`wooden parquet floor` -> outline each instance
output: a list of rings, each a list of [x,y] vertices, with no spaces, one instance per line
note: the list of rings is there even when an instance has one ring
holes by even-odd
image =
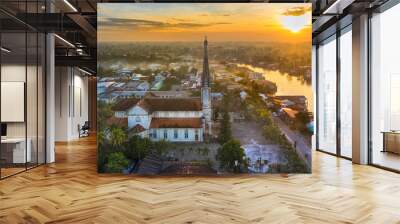
[[[316,151],[313,155],[313,174],[222,177],[142,177],[101,174],[96,174],[95,138],[88,138],[80,141],[57,145],[57,163],[40,167],[7,179],[0,181],[0,223],[119,223],[210,223],[214,224],[239,223],[364,223],[378,224],[400,223],[400,175],[368,166],[352,165],[350,161],[336,158]]]

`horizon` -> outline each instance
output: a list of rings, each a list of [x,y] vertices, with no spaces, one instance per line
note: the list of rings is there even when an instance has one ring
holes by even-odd
[[[183,43],[181,42],[190,43],[201,43],[205,40],[192,40],[178,41],[170,40],[166,41],[160,40],[156,41],[146,40],[139,40],[135,41],[124,40],[120,41],[105,41],[99,42],[99,44],[103,44],[116,43],[116,44],[123,43]],[[231,43],[229,42],[236,43],[265,43],[272,44],[276,43],[283,44],[308,44],[311,40],[310,41],[306,40],[295,42],[297,43],[290,42],[280,41],[282,42],[276,41],[254,41],[236,40],[238,41],[232,40],[225,40],[227,41],[222,40],[212,41],[214,40],[207,39],[209,44],[212,43]]]
[[[307,3],[288,4],[284,3],[275,4],[267,3],[239,3],[235,4],[219,3],[208,4],[204,3],[134,3],[99,3],[98,8],[98,43],[117,42],[192,42],[203,41],[198,36],[207,37],[214,42],[285,42],[290,43],[311,42],[311,5]]]

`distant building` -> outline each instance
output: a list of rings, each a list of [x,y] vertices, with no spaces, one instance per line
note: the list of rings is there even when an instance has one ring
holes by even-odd
[[[242,91],[239,93],[242,100],[245,100],[246,99],[248,94],[244,91]]]
[[[149,69],[153,71],[157,70],[162,68],[162,65],[160,64],[154,63],[150,63],[152,64],[148,64],[147,68],[148,66],[148,70]]]
[[[156,91],[161,89],[162,85],[163,87],[164,80],[159,80],[161,81],[154,81],[152,84],[151,90],[152,90]]]
[[[227,90],[230,91],[239,91],[243,89],[242,85],[233,83],[226,85]]]
[[[166,98],[189,98],[191,95],[191,93],[187,91],[149,91],[148,94],[149,97]]]
[[[167,78],[161,73],[157,74],[154,78],[154,81],[157,82],[165,80]]]
[[[132,74],[131,79],[132,81],[136,81],[147,80],[148,78],[149,77],[141,74],[133,73]]]
[[[102,93],[106,92],[107,88],[113,85],[114,84],[116,83],[112,81],[110,82],[98,82],[97,85],[97,92],[98,94],[102,94]]]
[[[266,101],[268,98],[265,94],[261,93],[257,94],[264,100],[262,101]]]
[[[243,78],[241,77],[236,76],[234,79],[235,82],[239,82],[243,80]]]
[[[249,74],[249,78],[253,80],[265,80],[263,73],[255,72],[253,72]]]
[[[136,88],[137,91],[145,91],[149,90],[150,86],[149,82],[145,81],[143,82],[141,82]]]
[[[287,123],[292,124],[295,122],[296,116],[299,112],[299,111],[289,108],[282,108],[280,111],[280,116],[282,119],[283,120]]]
[[[215,101],[219,101],[223,99],[223,94],[219,92],[212,92],[211,95],[212,100]]]
[[[121,77],[131,77],[132,75],[132,70],[128,69],[124,68],[126,69],[119,69],[121,70],[117,71],[117,75]]]
[[[274,99],[276,102],[277,103],[281,105],[281,107],[287,107],[300,111],[306,111],[308,107],[308,101],[306,97],[304,96],[290,96],[282,95],[280,96],[275,96]]]
[[[137,87],[140,83],[140,81],[130,81],[124,84],[126,85],[123,86],[123,90],[128,91],[133,91],[137,90]]]

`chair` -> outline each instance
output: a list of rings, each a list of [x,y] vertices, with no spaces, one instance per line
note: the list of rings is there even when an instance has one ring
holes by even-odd
[[[78,126],[79,136],[79,138],[84,137],[88,137],[89,135],[90,125],[89,121],[85,121],[84,125],[81,128],[79,124]]]

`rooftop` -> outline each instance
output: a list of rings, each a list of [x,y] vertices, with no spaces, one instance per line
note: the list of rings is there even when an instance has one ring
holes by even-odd
[[[136,98],[130,98],[126,99],[123,99],[118,101],[112,108],[112,110],[117,111],[123,111],[127,110],[132,107],[138,103],[140,99]]]
[[[200,111],[202,110],[201,99],[199,98],[154,98],[148,97],[150,98],[145,98],[140,101],[137,105],[141,107],[150,113],[156,111]]]
[[[153,118],[151,121],[150,128],[200,128],[202,127],[202,123],[201,118]]]

